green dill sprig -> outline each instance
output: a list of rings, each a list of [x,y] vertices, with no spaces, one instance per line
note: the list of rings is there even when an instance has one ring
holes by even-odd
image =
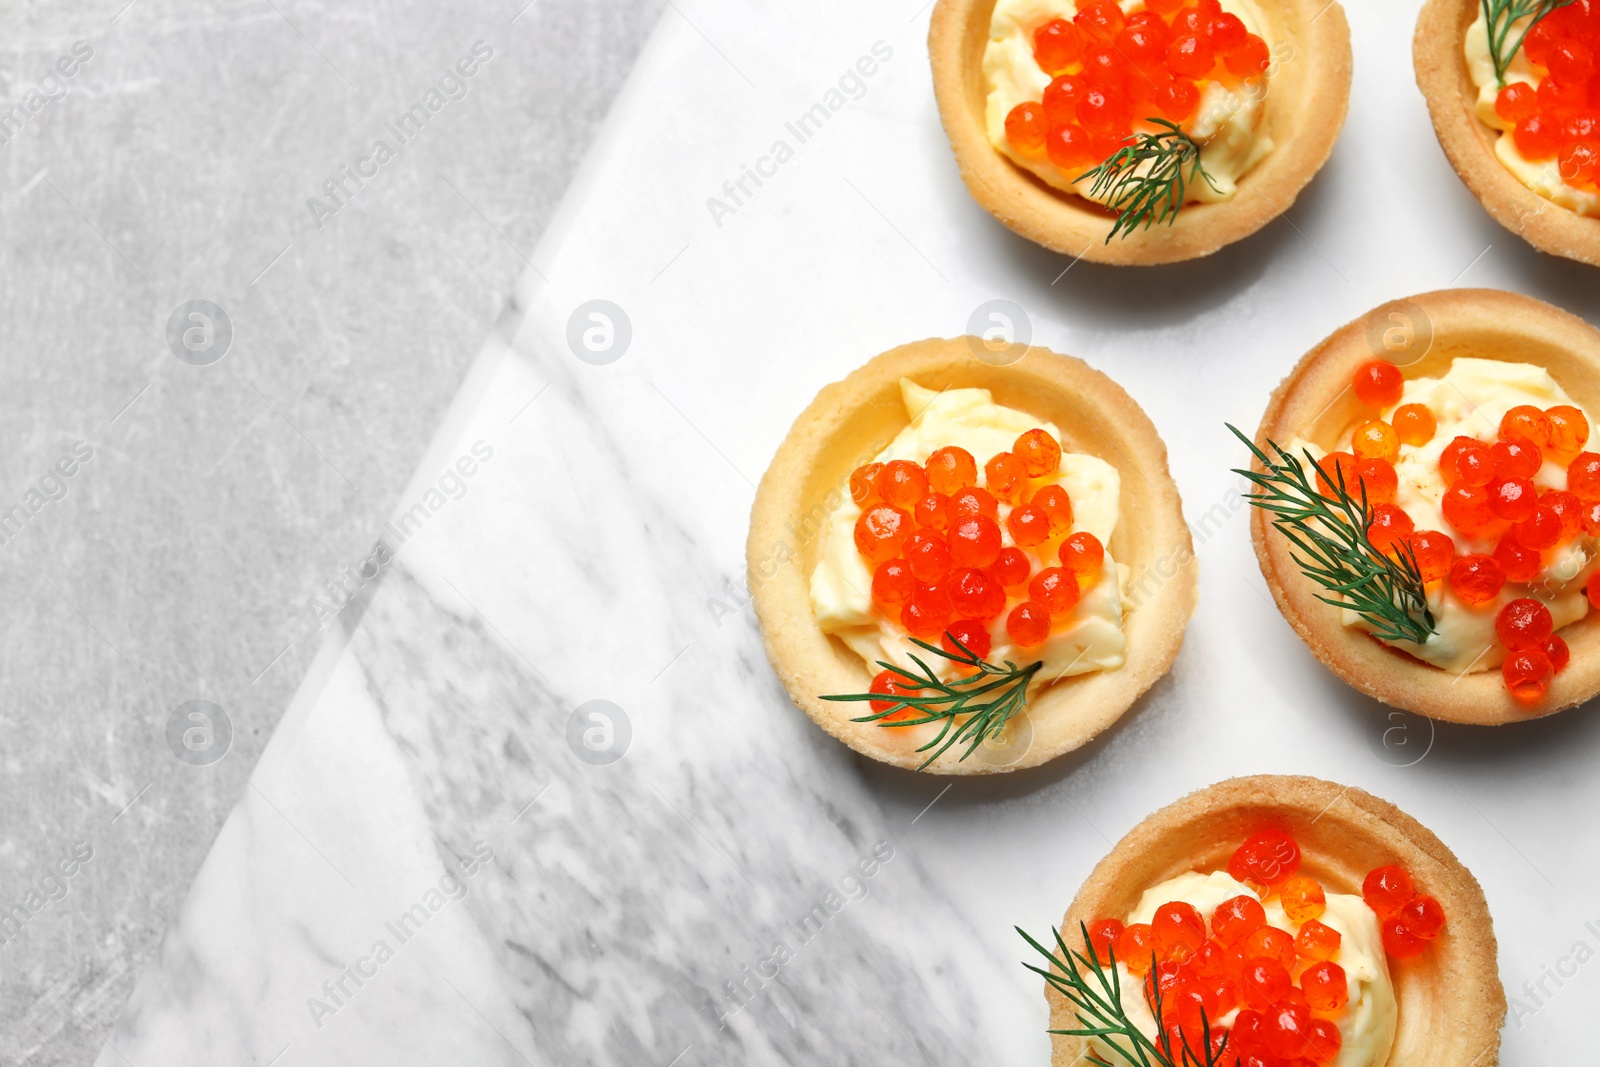
[[[1373,636],[1384,641],[1405,640],[1423,644],[1436,628],[1414,550],[1406,543],[1394,557],[1380,552],[1370,541],[1367,530],[1369,508],[1364,485],[1359,485],[1360,499],[1352,496],[1338,467],[1323,473],[1333,492],[1326,495],[1315,482],[1318,463],[1309,450],[1305,452],[1312,474],[1301,461],[1272,440],[1266,443],[1278,458],[1271,458],[1231,424],[1227,428],[1247,446],[1262,469],[1234,470],[1257,487],[1247,498],[1252,505],[1271,515],[1273,524],[1299,551],[1292,557],[1303,573],[1330,593],[1317,597],[1325,603],[1354,611],[1367,623]]]
[[[1202,1039],[1197,1050],[1186,1033],[1182,1037],[1182,1048],[1173,1049],[1170,1035],[1164,1029],[1153,1039],[1131,1022],[1123,1003],[1124,992],[1116,964],[1114,947],[1108,947],[1106,960],[1101,961],[1084,924],[1079,923],[1086,952],[1069,949],[1056,928],[1051,929],[1059,954],[1044,947],[1018,926],[1014,928],[1030,946],[1050,962],[1048,969],[1024,962],[1025,967],[1043,978],[1072,1005],[1080,1028],[1048,1031],[1053,1034],[1094,1039],[1112,1050],[1127,1067],[1219,1067],[1227,1061],[1227,1047],[1231,1033],[1225,1034],[1213,1050],[1211,1024],[1202,1011]],[[1157,987],[1145,993],[1155,1019],[1163,1019],[1161,990]],[[1098,1067],[1119,1067],[1086,1050],[1085,1061]],[[1157,966],[1152,954],[1151,970]]]
[[[893,707],[851,720],[855,722],[874,722],[884,728],[902,728],[940,722],[938,734],[916,750],[930,753],[917,770],[923,770],[956,744],[966,745],[958,759],[965,761],[984,740],[996,735],[1025,708],[1029,683],[1043,666],[1042,660],[1021,668],[1007,660],[1002,667],[988,663],[952,636],[956,653],[912,637],[913,643],[923,650],[975,671],[946,682],[917,655],[909,656],[923,674],[919,675],[882,660],[877,665],[891,672],[913,693],[898,694]],[[823,695],[821,699],[833,701],[883,701],[891,697],[870,693]],[[919,714],[910,718],[888,720],[907,708]]]
[[[1489,50],[1499,85],[1505,86],[1508,67],[1522,46],[1529,31],[1553,11],[1571,4],[1575,0],[1480,0],[1487,30]],[[1532,19],[1513,36],[1515,24],[1525,19]]]
[[[1106,241],[1107,245],[1119,235],[1125,236],[1158,222],[1170,225],[1184,205],[1189,183],[1203,179],[1214,191],[1217,186],[1200,161],[1201,146],[1176,124],[1160,117],[1147,119],[1163,129],[1138,133],[1103,162],[1076,178],[1074,183],[1092,179],[1088,195],[1104,199],[1104,204],[1118,215]]]

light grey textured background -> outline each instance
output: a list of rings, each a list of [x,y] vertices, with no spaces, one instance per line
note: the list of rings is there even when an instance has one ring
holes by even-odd
[[[44,905],[0,946],[0,1061],[75,1065],[93,1059],[320,640],[311,599],[367,553],[483,337],[506,309],[509,292],[663,5],[661,0],[506,0],[369,2],[97,0],[92,3],[18,3],[0,13],[0,110],[24,105],[0,154],[0,513],[19,502],[79,440],[95,453],[0,549],[0,754],[0,913],[38,892]],[[305,202],[342,168],[366,157],[385,129],[481,39],[494,56],[320,229]],[[232,350],[208,368],[181,363],[166,347],[165,322],[177,305],[199,297],[221,304],[234,324]],[[180,764],[164,740],[169,714],[191,698],[220,704],[235,730],[231,752],[208,768]],[[94,54],[72,78],[29,100],[47,70],[82,40]],[[79,841],[94,855],[70,880],[46,878]]]

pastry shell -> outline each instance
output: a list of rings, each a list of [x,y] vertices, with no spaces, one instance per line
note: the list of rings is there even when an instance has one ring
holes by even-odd
[[[1248,835],[1270,826],[1294,836],[1302,851],[1302,871],[1320,880],[1328,891],[1359,894],[1367,871],[1395,862],[1409,870],[1419,891],[1437,897],[1447,917],[1445,929],[1419,958],[1388,961],[1398,1004],[1397,1031],[1387,1067],[1418,1067],[1447,1064],[1491,1067],[1498,1062],[1499,1034],[1507,1004],[1498,973],[1496,939],[1483,891],[1474,877],[1433,833],[1393,805],[1361,790],[1307,776],[1256,776],[1231,779],[1197,791],[1149,816],[1121,840],[1087,878],[1061,923],[1068,947],[1081,948],[1080,923],[1130,914],[1146,889],[1190,870],[1224,870],[1231,855]],[[1051,1029],[1071,1029],[1080,1026],[1067,1000],[1046,984]],[[1058,1067],[1079,1064],[1082,1039],[1053,1035],[1053,1063]]]
[[[1471,77],[1464,53],[1465,33],[1479,15],[1479,0],[1428,0],[1420,14],[1414,39],[1414,63],[1417,82],[1426,100],[1438,140],[1461,179],[1496,221],[1543,252],[1600,267],[1600,219],[1584,216],[1551,201],[1524,185],[1499,159],[1494,148],[1501,132],[1479,121],[1475,112],[1478,90]]]
[[[1054,189],[1008,160],[988,140],[985,117],[987,91],[982,62],[996,0],[939,0],[932,15],[929,42],[935,97],[964,182],[981,207],[1019,235],[1062,254],[1113,265],[1155,265],[1203,257],[1254,233],[1287,210],[1327,160],[1345,120],[1351,80],[1351,43],[1344,9],[1334,0],[1254,0],[1270,47],[1279,58],[1269,76],[1264,123],[1276,146],[1240,180],[1237,193],[1225,202],[1188,204],[1169,225],[1157,224],[1106,243],[1116,216],[1088,199]],[[1283,57],[1278,50],[1285,44],[1294,51]]]
[[[1326,446],[1366,412],[1348,388],[1356,366],[1379,355],[1399,365],[1407,378],[1439,376],[1458,355],[1530,363],[1546,367],[1570,396],[1589,411],[1600,411],[1600,333],[1580,319],[1531,297],[1491,290],[1446,290],[1390,302],[1339,330],[1305,356],[1274,393],[1255,439],[1259,448],[1269,439],[1284,443],[1296,436]],[[1385,704],[1446,721],[1494,725],[1522,721],[1572,707],[1600,693],[1600,613],[1593,613],[1559,631],[1571,648],[1571,664],[1554,678],[1544,699],[1532,706],[1518,703],[1505,688],[1498,669],[1456,675],[1385,646],[1359,629],[1342,624],[1339,610],[1316,599],[1320,589],[1295,565],[1287,539],[1270,527],[1267,514],[1254,509],[1250,523],[1257,557],[1278,607],[1314,654],[1350,685]],[[1412,338],[1407,348],[1385,348],[1384,336]]]
[[[1063,451],[1096,455],[1121,473],[1120,519],[1108,549],[1113,559],[1130,567],[1128,600],[1138,606],[1125,612],[1126,660],[1122,667],[1065,678],[1030,690],[1027,710],[1009,725],[1004,739],[985,744],[962,762],[956,745],[926,769],[939,774],[991,774],[1037,765],[1079,747],[1116,721],[1171,666],[1196,603],[1196,564],[1176,485],[1168,472],[1165,447],[1147,416],[1119,385],[1081,361],[1036,347],[1014,346],[1000,364],[980,337],[924,340],[882,353],[844,379],[824,388],[794,423],[756,490],[747,551],[749,585],[768,656],[793,701],[829,733],[866,757],[913,770],[927,757],[915,749],[934,735],[935,725],[894,729],[850,720],[869,713],[863,703],[823,701],[819,695],[866,692],[875,672],[839,640],[823,632],[814,618],[808,583],[824,547],[827,520],[851,471],[874,457],[908,424],[898,382],[905,376],[929,388],[987,387],[997,403],[1038,416],[1061,430]]]

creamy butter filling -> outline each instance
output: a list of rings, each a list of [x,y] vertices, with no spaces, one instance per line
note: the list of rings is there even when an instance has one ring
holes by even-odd
[[[993,642],[988,661],[999,664],[1008,659],[1021,665],[1043,660],[1043,680],[1120,667],[1124,661],[1125,640],[1122,628],[1123,587],[1128,569],[1113,560],[1109,548],[1119,515],[1120,475],[1113,466],[1095,457],[1064,452],[1056,480],[1072,498],[1075,531],[1091,532],[1107,549],[1100,582],[1084,593],[1070,617],[1055,621],[1044,645],[1021,650],[1011,645],[1005,630],[1005,611],[988,625]],[[872,606],[871,594],[872,568],[855,547],[853,530],[861,512],[844,484],[840,491],[841,505],[829,516],[822,556],[810,579],[810,600],[821,630],[837,636],[874,670],[881,659],[911,670],[910,654],[919,653],[897,620],[888,620]],[[1022,412],[995,404],[988,389],[966,388],[935,392],[902,378],[902,397],[910,422],[874,460],[880,463],[898,459],[924,464],[933,451],[946,446],[962,447],[976,458],[979,485],[984,486],[983,465],[989,457],[1010,449],[1019,434],[1040,427],[1060,441],[1058,429]],[[1001,502],[998,516],[1003,545],[1013,545],[1005,520],[1011,508]],[[1035,574],[1043,568],[1029,552]]]
[[[1562,404],[1580,408],[1545,369],[1536,365],[1458,357],[1442,377],[1405,380],[1400,404],[1421,404],[1433,411],[1438,425],[1434,436],[1422,446],[1401,445],[1395,467],[1398,483],[1394,503],[1408,514],[1418,530],[1437,530],[1453,536],[1459,554],[1493,554],[1496,541],[1461,535],[1445,520],[1441,505],[1447,488],[1439,469],[1439,456],[1457,435],[1493,441],[1506,411],[1523,404],[1545,409]],[[1494,601],[1472,607],[1457,599],[1446,580],[1432,584],[1427,592],[1437,628],[1424,644],[1398,640],[1391,644],[1426,662],[1459,674],[1499,668],[1508,653],[1497,637],[1494,618],[1501,606],[1518,597],[1533,597],[1548,606],[1557,630],[1584,617],[1590,608],[1584,588],[1600,550],[1595,538],[1582,534],[1546,554],[1547,571],[1532,583],[1509,582]],[[1566,487],[1565,467],[1548,458],[1532,480],[1540,490]],[[1307,447],[1320,460],[1326,450],[1298,439],[1288,446],[1299,459]],[[1342,621],[1349,627],[1368,628],[1356,612],[1345,610]],[[1392,421],[1394,407],[1377,416]],[[1339,442],[1339,449],[1347,448],[1348,432]]]
[[[1341,934],[1340,949],[1332,960],[1345,970],[1349,986],[1349,1001],[1335,1021],[1343,1042],[1333,1067],[1386,1067],[1397,1026],[1397,1002],[1384,951],[1377,917],[1358,895],[1326,893],[1326,908],[1319,921]],[[1148,889],[1125,923],[1151,923],[1159,907],[1178,900],[1193,905],[1209,926],[1215,910],[1225,901],[1241,894],[1259,899],[1255,893],[1223,871],[1206,874],[1190,871]],[[1155,1039],[1157,1024],[1146,1000],[1140,995],[1125,995],[1122,1002],[1129,1018],[1141,1031]],[[1277,898],[1263,903],[1267,923],[1296,935],[1301,926],[1289,920]],[[1117,966],[1123,990],[1138,991],[1143,985],[1120,961]],[[1091,1040],[1103,1060],[1120,1062],[1110,1050]],[[1237,1008],[1217,1020],[1221,1026],[1231,1026],[1237,1014]],[[1297,982],[1307,961],[1300,960],[1290,976]]]
[[[1093,199],[1089,191],[1093,181],[1073,182],[1084,170],[1066,174],[1043,154],[1032,156],[1014,150],[1005,133],[1005,118],[1020,103],[1040,101],[1052,78],[1035,62],[1033,46],[1033,31],[1052,18],[1070,19],[1078,12],[1075,0],[998,0],[994,9],[983,64],[989,92],[986,103],[986,128],[990,143],[1010,160],[1056,189]],[[1188,184],[1185,193],[1185,202],[1216,202],[1234,196],[1239,179],[1271,151],[1275,144],[1262,127],[1266,93],[1247,92],[1212,81],[1205,86],[1195,115],[1184,124],[1185,131],[1202,146],[1201,159],[1216,188],[1200,180]],[[1240,17],[1250,32],[1262,37],[1260,18],[1246,0],[1223,0],[1222,9]],[[1144,9],[1143,0],[1123,0],[1122,7],[1130,14]]]
[[[1467,31],[1464,47],[1469,73],[1478,90],[1475,113],[1484,124],[1502,132],[1496,143],[1496,155],[1504,166],[1528,188],[1559,205],[1582,215],[1600,217],[1600,193],[1574,187],[1563,179],[1557,160],[1531,161],[1524,157],[1516,146],[1511,126],[1495,112],[1495,103],[1501,89],[1491,57],[1486,20],[1481,13]],[[1520,48],[1508,66],[1505,84],[1521,83],[1537,86],[1543,75],[1528,60]],[[1529,20],[1520,20],[1512,29],[1509,39],[1516,40]]]

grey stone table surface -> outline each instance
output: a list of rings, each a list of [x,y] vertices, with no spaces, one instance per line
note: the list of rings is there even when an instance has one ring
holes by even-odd
[[[77,1064],[92,1060],[318,646],[322,626],[361,582],[357,572],[484,336],[510,307],[512,285],[663,5],[660,0],[479,0],[442,4],[411,0],[332,4],[306,0],[101,0],[71,4],[17,3],[0,17],[0,469],[0,754],[0,1063]],[[200,767],[175,759],[168,722],[191,699],[220,706],[232,731],[225,757]],[[168,319],[189,300],[211,301],[227,319],[188,320],[190,348],[168,344]]]

